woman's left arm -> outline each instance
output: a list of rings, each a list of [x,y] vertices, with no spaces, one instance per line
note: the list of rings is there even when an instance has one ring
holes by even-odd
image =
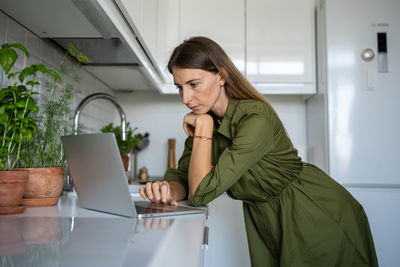
[[[188,200],[195,193],[198,186],[201,182],[204,177],[211,171],[212,167],[211,157],[212,145],[213,121],[212,117],[208,114],[196,115],[190,113],[185,116],[183,126],[185,133],[194,137],[188,172],[188,185],[189,189],[188,196]]]
[[[271,150],[274,144],[273,127],[268,114],[255,112],[245,116],[241,119],[236,127],[231,146],[226,148],[219,157],[216,164],[205,176],[203,174],[197,181],[201,181],[195,185],[195,190],[189,198],[189,203],[195,206],[203,206],[205,205],[233,186],[250,168],[259,162],[262,157]],[[193,147],[192,156],[194,152],[199,156]],[[199,139],[198,143],[202,141]]]

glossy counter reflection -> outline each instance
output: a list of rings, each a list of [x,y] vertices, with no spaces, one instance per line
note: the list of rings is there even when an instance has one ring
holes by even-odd
[[[58,265],[61,254],[63,249],[69,241],[70,233],[71,218],[61,217],[16,217],[9,216],[5,217],[0,217],[0,266],[51,266]]]
[[[103,219],[93,218],[75,218],[70,240],[62,255],[60,262],[60,266],[123,266],[133,264],[136,266],[148,266],[151,259],[157,251],[157,241],[161,240],[165,234],[166,230],[172,225],[174,220],[169,218],[157,219],[144,219],[139,222],[135,219],[117,218],[107,218]]]
[[[0,217],[0,266],[123,266],[127,265],[142,266],[150,266],[159,246],[165,238],[168,230],[174,223],[174,219],[168,218],[150,218],[142,219],[114,218],[90,218],[60,217]]]
[[[167,267],[201,266],[202,253],[201,246],[203,241],[205,214],[197,214],[165,217],[136,219],[127,218],[81,208],[76,196],[62,196],[57,206],[34,208],[27,208],[24,213],[14,215],[0,216],[0,266],[129,266],[152,267],[160,266]]]

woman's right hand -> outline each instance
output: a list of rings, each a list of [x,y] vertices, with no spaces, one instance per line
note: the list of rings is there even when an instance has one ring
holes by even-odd
[[[200,124],[201,129],[202,128],[198,134],[207,134],[211,136],[213,132],[213,127],[214,123],[212,117],[208,114],[194,114],[193,112],[189,112],[191,113],[186,114],[184,118],[183,124],[183,128],[185,132],[188,136],[194,136],[196,131],[196,127]]]
[[[168,204],[172,205],[177,206],[177,202],[176,200],[172,198],[171,186],[170,185],[167,181],[158,181],[154,182],[150,182],[146,183],[145,187],[141,187],[139,190],[139,194],[140,194],[142,198],[146,199],[146,198],[150,200],[151,202]]]

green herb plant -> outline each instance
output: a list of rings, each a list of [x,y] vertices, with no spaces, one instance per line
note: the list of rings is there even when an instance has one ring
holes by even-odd
[[[11,170],[15,168],[20,160],[21,152],[27,142],[31,142],[37,128],[33,115],[38,111],[37,103],[31,95],[38,94],[33,91],[35,87],[40,84],[37,80],[38,73],[47,73],[56,79],[60,78],[56,71],[46,68],[44,64],[31,65],[19,72],[15,70],[14,66],[19,57],[17,50],[21,51],[25,56],[29,58],[29,54],[26,48],[22,44],[16,43],[11,44],[5,43],[1,45],[0,54],[0,64],[4,72],[9,80],[11,85],[0,90],[0,169]]]
[[[89,62],[88,58],[76,47],[71,43],[68,48],[67,52],[62,59],[58,67],[58,71],[61,75],[61,79],[54,79],[46,83],[47,93],[43,103],[39,109],[39,113],[35,118],[38,128],[33,138],[33,142],[27,143],[23,152],[21,167],[60,167],[65,166],[65,157],[60,137],[71,133],[71,99],[76,91],[75,84],[78,80],[77,73],[82,63]],[[71,60],[71,58],[75,58],[75,62],[72,66],[68,64]],[[56,95],[58,90],[61,92],[60,96]]]
[[[134,133],[137,129],[137,127],[136,127],[132,129],[129,122],[128,122],[126,126],[126,141],[122,141],[121,131],[119,126],[114,127],[112,123],[109,124],[103,127],[101,130],[103,133],[110,132],[114,134],[120,151],[121,156],[128,155],[138,144],[143,138],[143,135],[139,133],[138,134],[134,134]]]

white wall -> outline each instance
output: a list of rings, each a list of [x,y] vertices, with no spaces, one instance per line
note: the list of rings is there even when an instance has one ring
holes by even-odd
[[[22,26],[17,22],[2,12],[0,10],[0,43],[20,43],[24,45],[30,54],[29,59],[25,56],[20,56],[15,66],[16,70],[21,70],[25,67],[30,65],[43,63],[49,68],[56,69],[61,59],[65,53],[51,43],[46,40],[41,39]],[[99,100],[89,104],[85,109],[80,120],[85,127],[87,132],[92,132],[96,131],[104,125],[116,119],[116,112],[112,105],[107,102]],[[77,92],[72,101],[71,109],[74,111],[80,100],[91,93],[98,92],[108,93],[114,95],[113,91],[109,89],[102,83],[87,72],[82,69],[79,73],[79,80],[76,84]],[[45,81],[45,76],[40,76],[41,85],[36,90],[41,94],[38,98],[38,103],[40,106],[41,100],[46,94]],[[3,72],[0,76],[0,84],[5,87],[10,83]]]
[[[135,92],[131,93],[117,93],[116,97],[126,113],[127,119],[133,127],[138,127],[138,133],[150,132],[150,146],[138,153],[138,168],[145,166],[148,168],[150,176],[163,176],[167,166],[168,146],[168,138],[176,138],[176,156],[177,161],[183,151],[184,142],[187,137],[182,128],[182,123],[183,117],[189,110],[182,104],[178,95],[161,95],[157,93],[145,92]],[[305,102],[301,96],[268,96],[267,97],[276,110],[284,124],[295,146],[299,151],[304,160],[307,161],[306,152],[307,145],[306,136],[306,129]]]

